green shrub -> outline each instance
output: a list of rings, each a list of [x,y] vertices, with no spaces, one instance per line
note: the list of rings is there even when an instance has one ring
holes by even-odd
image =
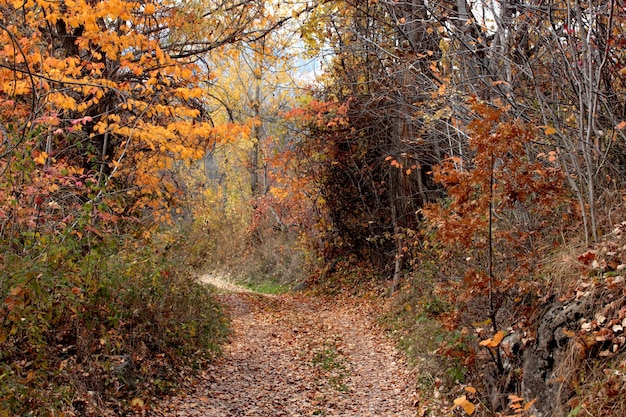
[[[172,386],[182,368],[196,367],[216,354],[228,328],[223,314],[207,288],[195,281],[193,270],[180,261],[186,253],[184,240],[166,249],[160,240],[163,235],[147,240],[126,236],[109,236],[105,239],[75,235],[50,237],[33,235],[29,244],[23,244],[18,252],[15,245],[1,247],[3,268],[0,277],[0,318],[2,322],[0,335],[0,415],[19,415],[46,416],[57,411],[69,411],[83,415],[100,415],[102,408],[125,409],[135,397],[142,399]]]
[[[424,262],[421,266],[420,270],[414,273],[411,282],[395,300],[394,307],[383,319],[383,323],[395,336],[401,349],[406,353],[408,359],[419,371],[420,377],[418,381],[421,389],[426,392],[433,389],[436,381],[447,389],[464,380],[468,370],[467,358],[474,357],[467,340],[469,336],[456,329],[446,326],[447,317],[452,313],[454,307],[434,292],[437,275],[436,265]]]

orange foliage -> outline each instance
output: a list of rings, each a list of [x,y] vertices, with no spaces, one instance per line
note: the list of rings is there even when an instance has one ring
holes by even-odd
[[[510,276],[527,273],[534,264],[536,246],[545,232],[549,222],[559,204],[564,201],[563,176],[557,161],[545,158],[533,147],[534,129],[519,122],[506,120],[506,109],[496,108],[483,102],[473,101],[470,106],[477,116],[467,127],[471,157],[452,156],[433,168],[434,179],[445,187],[449,199],[444,203],[428,204],[422,211],[428,222],[435,230],[438,242],[447,248],[486,250],[488,243],[490,209],[494,212],[493,237],[500,254],[502,272]],[[486,281],[484,276],[469,268],[466,275],[470,277],[467,281]],[[442,256],[448,256],[459,251],[442,250]],[[475,265],[476,268],[483,269],[485,265]],[[469,253],[465,252],[460,256],[467,257]]]
[[[0,34],[0,90],[0,106],[5,116],[0,119],[2,125],[12,124],[2,152],[15,150],[23,143],[23,135],[32,134],[36,136],[31,143],[37,165],[62,169],[61,162],[74,169],[84,169],[101,188],[114,182],[122,185],[134,202],[130,210],[135,212],[145,207],[159,208],[175,197],[175,181],[163,174],[177,160],[198,159],[216,142],[247,134],[248,126],[214,126],[208,117],[204,106],[205,89],[200,86],[203,80],[210,79],[208,69],[198,64],[186,31],[193,31],[198,43],[209,44],[220,41],[208,38],[201,25],[191,28],[190,12],[170,2],[147,3],[121,0],[94,1],[72,0],[61,2],[42,0],[1,0],[0,15],[5,23]]]

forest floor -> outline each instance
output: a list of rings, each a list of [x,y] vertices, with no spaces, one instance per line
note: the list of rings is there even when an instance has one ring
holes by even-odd
[[[376,324],[374,318],[377,307],[361,299],[329,300],[300,294],[262,295],[237,286],[218,276],[208,275],[202,279],[222,289],[219,297],[232,321],[232,334],[219,359],[205,369],[181,392],[153,406],[150,415],[157,416],[310,416],[416,416],[415,391],[411,372],[393,343]]]

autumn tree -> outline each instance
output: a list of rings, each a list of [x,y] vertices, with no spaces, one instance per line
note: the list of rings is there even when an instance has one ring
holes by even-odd
[[[177,228],[162,227],[178,216],[187,186],[177,168],[202,158],[217,144],[250,135],[252,123],[218,120],[211,92],[215,81],[218,52],[232,44],[258,42],[312,6],[294,2],[291,11],[270,16],[262,10],[271,2],[207,1],[198,2],[74,1],[0,1],[0,248],[0,303],[2,370],[0,415],[74,413],[77,408],[91,407],[97,398],[122,400],[141,408],[144,400],[126,397],[134,393],[164,390],[180,365],[202,351],[204,359],[213,353],[225,327],[218,309],[210,295],[191,278],[190,254],[198,252],[191,239]]]
[[[470,138],[466,157],[450,157],[433,168],[433,179],[444,186],[447,196],[445,200],[426,205],[423,211],[430,234],[429,244],[438,251],[441,268],[440,279],[445,280],[458,305],[462,304],[464,295],[473,300],[482,296],[489,307],[481,318],[491,320],[494,333],[498,332],[501,318],[499,312],[508,292],[522,292],[537,284],[534,279],[538,273],[542,259],[542,251],[556,243],[552,237],[556,226],[550,221],[554,216],[566,214],[566,195],[563,191],[564,176],[554,151],[548,153],[538,152],[533,146],[536,134],[533,128],[517,120],[510,120],[506,108],[493,107],[486,103],[472,100],[471,108],[476,118],[465,128]]]
[[[241,41],[260,41],[271,31],[292,17],[263,16],[263,2],[217,2],[191,4],[184,8],[171,4],[141,4],[134,2],[72,2],[68,4],[45,2],[6,3],[3,7],[3,28],[4,60],[2,79],[5,98],[34,116],[29,126],[15,126],[22,131],[36,128],[38,117],[46,122],[45,141],[37,144],[35,150],[57,160],[68,158],[80,168],[97,171],[99,185],[107,184],[115,176],[125,184],[133,198],[132,204],[125,211],[158,204],[151,196],[161,193],[172,196],[175,184],[163,176],[163,170],[171,165],[173,159],[197,159],[215,142],[226,140],[240,132],[231,126],[225,130],[211,123],[206,91],[214,75],[205,58],[210,51]]]
[[[296,280],[302,270],[300,263],[301,242],[308,233],[308,219],[305,214],[309,201],[303,197],[305,179],[297,178],[293,170],[294,142],[298,139],[293,124],[286,115],[300,100],[306,100],[308,93],[303,89],[305,75],[301,67],[306,62],[297,55],[300,41],[293,33],[298,31],[296,21],[286,24],[261,39],[227,46],[212,54],[212,59],[220,64],[213,69],[214,76],[207,100],[213,122],[219,126],[245,126],[246,130],[232,136],[229,141],[216,144],[202,160],[180,168],[178,175],[185,184],[183,196],[191,205],[194,218],[203,222],[211,237],[210,258],[222,265],[227,262],[233,275],[260,276],[255,272],[248,271],[262,264],[266,274],[287,281]],[[264,9],[264,19],[273,19],[284,10],[279,7]],[[288,273],[282,273],[281,269],[290,269],[288,263],[299,264]],[[294,10],[288,9],[289,16]]]
[[[448,157],[466,157],[470,137],[463,129],[472,120],[466,98],[473,96],[489,101],[499,100],[509,105],[516,116],[537,127],[540,136],[536,141],[538,152],[554,152],[566,175],[568,186],[576,197],[582,225],[588,240],[596,239],[601,228],[597,211],[598,199],[611,200],[610,193],[599,191],[605,187],[619,189],[623,183],[621,148],[623,97],[621,62],[623,12],[615,2],[567,5],[556,2],[529,4],[460,1],[431,4],[419,1],[401,2],[379,0],[363,2],[341,1],[329,2],[317,10],[309,26],[303,27],[303,37],[313,49],[332,48],[333,54],[318,92],[319,102],[335,102],[348,108],[342,130],[331,123],[327,134],[337,140],[344,138],[343,149],[332,150],[330,160],[348,156],[350,162],[338,164],[331,180],[326,201],[339,201],[332,222],[341,238],[364,236],[346,247],[368,248],[373,237],[391,234],[401,238],[392,240],[395,248],[386,247],[387,264],[392,263],[396,278],[402,265],[402,252],[413,245],[404,243],[403,229],[415,230],[420,218],[414,215],[423,204],[441,195],[430,174],[432,166]],[[366,132],[362,126],[371,126],[371,132]],[[364,199],[368,195],[377,195],[371,200]],[[368,187],[379,191],[370,194]]]

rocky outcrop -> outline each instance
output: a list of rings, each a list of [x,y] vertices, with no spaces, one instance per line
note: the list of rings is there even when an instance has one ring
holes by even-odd
[[[563,406],[573,393],[567,373],[572,360],[571,335],[577,332],[580,320],[592,313],[593,304],[590,296],[564,304],[557,302],[550,306],[541,319],[537,330],[535,343],[523,351],[523,366],[522,389],[525,398],[537,399],[535,404],[537,417],[557,415],[563,415]]]

